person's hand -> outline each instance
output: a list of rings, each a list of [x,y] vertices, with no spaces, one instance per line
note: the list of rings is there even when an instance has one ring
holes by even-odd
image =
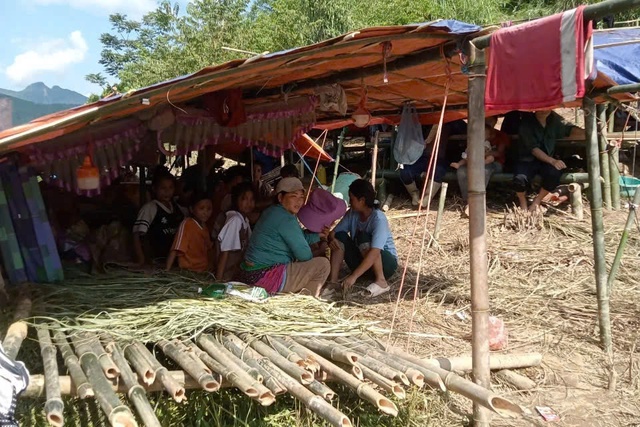
[[[458,162],[452,162],[450,165],[451,167],[455,169],[459,169],[460,165]]]
[[[356,279],[353,275],[349,275],[344,279],[342,283],[343,291],[347,291],[355,284],[356,280]]]
[[[328,240],[331,230],[328,226],[325,226],[319,234],[321,240]]]
[[[566,168],[566,165],[562,160],[556,159],[555,158],[551,164],[558,170],[562,170]]]
[[[338,240],[334,238],[329,241],[329,248],[333,251],[339,251],[342,249],[340,245]]]

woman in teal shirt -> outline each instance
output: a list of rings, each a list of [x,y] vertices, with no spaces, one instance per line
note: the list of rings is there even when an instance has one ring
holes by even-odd
[[[304,203],[304,187],[298,178],[283,178],[276,187],[277,203],[264,211],[255,226],[237,279],[247,284],[262,287],[272,294],[280,292],[299,292],[309,294],[317,297],[330,272],[330,264],[326,257],[314,257],[312,246],[316,246],[315,252],[319,254],[326,250],[326,242],[320,242],[321,236],[316,233],[304,233],[298,221],[296,215]]]

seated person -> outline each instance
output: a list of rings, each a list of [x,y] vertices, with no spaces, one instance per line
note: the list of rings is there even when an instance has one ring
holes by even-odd
[[[283,178],[276,187],[277,203],[264,211],[253,230],[245,256],[236,279],[246,284],[262,287],[271,294],[282,292],[300,292],[317,297],[329,274],[330,268],[328,259],[323,257],[314,257],[310,244],[318,243],[321,237],[318,233],[304,233],[296,216],[305,201],[303,184],[298,178]]]
[[[133,227],[133,238],[136,260],[140,264],[159,259],[165,260],[170,251],[177,230],[185,216],[183,212],[173,199],[175,188],[175,177],[168,172],[162,171],[154,174],[152,184],[153,200],[142,206]]]
[[[191,216],[183,221],[180,226],[173,242],[172,248],[167,260],[166,269],[170,270],[175,262],[176,258],[181,269],[197,272],[205,272],[210,270],[210,265],[212,245],[209,231],[206,224],[210,217],[212,212],[212,203],[209,197],[204,194],[197,194],[192,197],[190,209]]]
[[[535,211],[539,208],[543,198],[558,186],[562,172],[567,167],[563,161],[554,157],[556,143],[558,139],[570,136],[578,138],[584,137],[584,130],[567,123],[557,114],[551,111],[537,111],[533,113],[523,114],[519,132],[518,159],[514,167],[514,184],[520,207],[523,210]],[[530,187],[530,182],[537,173],[542,176],[542,187],[529,208],[527,205],[526,192]]]
[[[231,195],[232,207],[226,214],[226,221],[218,235],[216,244],[217,261],[216,278],[221,281],[229,281],[233,279],[245,254],[251,234],[251,228],[248,216],[253,212],[255,205],[255,193],[251,183],[242,183],[233,188]]]
[[[370,297],[377,296],[387,292],[390,288],[386,280],[394,274],[398,265],[397,253],[386,215],[374,206],[375,194],[373,187],[369,181],[361,179],[352,183],[349,190],[350,208],[340,222],[330,234],[328,239],[331,250],[331,272],[330,281],[334,283],[338,281],[342,261],[345,260],[352,273],[342,281],[343,290],[348,290],[364,274],[371,271],[375,279],[367,288]]]
[[[280,174],[280,178],[285,178],[290,177],[299,178],[299,173],[297,167],[293,164],[285,164],[287,165],[281,167]]]
[[[231,207],[231,193],[234,187],[240,183],[250,181],[250,174],[246,167],[238,165],[231,167],[224,172],[222,180],[223,184],[212,198],[214,209],[211,220],[214,223],[211,224],[212,237],[215,239],[222,228],[226,220],[226,213]]]
[[[263,164],[259,161],[255,160],[253,167],[253,182],[252,182],[254,193],[255,204],[254,209],[249,215],[249,220],[251,224],[255,224],[257,221],[262,211],[274,203],[273,190],[270,185],[262,180]]]
[[[506,159],[506,153],[511,141],[509,136],[505,133],[495,129],[495,125],[497,121],[497,117],[493,117],[487,118],[485,126],[485,187],[487,186],[493,174],[502,172]],[[450,164],[450,166],[457,170],[457,178],[462,197],[466,204],[468,197],[468,174],[466,150],[461,160]]]

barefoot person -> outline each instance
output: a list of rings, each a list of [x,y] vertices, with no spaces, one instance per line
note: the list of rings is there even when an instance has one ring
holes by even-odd
[[[352,273],[342,281],[343,290],[348,290],[364,274],[371,271],[375,280],[367,287],[368,296],[377,296],[389,291],[389,286],[386,280],[394,274],[398,265],[396,250],[387,219],[383,212],[375,207],[374,203],[375,195],[373,187],[368,180],[359,179],[353,182],[349,189],[350,209],[345,215],[329,236],[329,245],[331,249],[331,282],[337,282],[342,264],[344,260]]]

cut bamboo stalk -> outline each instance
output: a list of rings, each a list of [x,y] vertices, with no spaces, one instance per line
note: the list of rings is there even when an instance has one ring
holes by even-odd
[[[610,296],[613,286],[628,239],[632,228],[637,217],[637,210],[640,203],[640,187],[635,189],[635,191],[633,200],[629,207],[629,212],[627,218],[614,259],[607,280],[607,292]]]
[[[317,380],[315,380],[306,386],[310,391],[326,400],[327,402],[331,402],[335,397],[336,393],[330,388],[325,384]]]
[[[167,340],[162,340],[157,343],[164,354],[173,360],[199,383],[205,391],[214,392],[219,389],[220,385],[214,378],[211,373],[205,370],[193,360],[191,356],[178,348],[175,344],[170,342]]]
[[[285,341],[278,337],[267,337],[267,339],[274,348],[278,349],[280,353],[284,355],[292,353],[298,356],[302,360],[304,364],[303,368],[313,373],[318,378],[325,374],[321,371],[321,367],[319,363],[311,356],[304,356],[297,353],[291,349],[291,345],[298,343],[292,343]]]
[[[239,338],[233,334],[227,333],[223,338],[223,343],[234,355],[242,360],[244,360],[251,366],[260,372],[264,379],[264,385],[272,391],[276,396],[285,393],[286,389],[266,370],[260,365],[260,361],[266,358],[245,343]]]
[[[584,213],[582,197],[582,192],[580,184],[576,183],[570,183],[568,188],[570,195],[570,200],[572,211],[577,220],[583,220],[584,216]]]
[[[332,425],[338,427],[348,427],[352,426],[351,421],[342,413],[336,409],[319,396],[310,391],[280,369],[272,364],[265,363],[263,366],[287,389],[289,393],[300,401],[313,412]]]
[[[112,385],[107,379],[103,371],[97,356],[94,352],[89,342],[74,335],[71,338],[81,365],[94,391],[95,397],[108,419],[112,426],[125,427],[133,427],[138,425],[135,419],[129,408],[124,405],[112,389]]]
[[[490,370],[513,369],[540,366],[542,359],[542,355],[538,353],[527,353],[523,354],[492,354],[490,361]],[[411,360],[415,363],[420,364],[424,364],[425,367],[432,366],[440,367],[444,369],[458,373],[468,373],[472,371],[472,360],[471,356],[456,357],[432,359],[421,359],[414,356]]]
[[[406,393],[403,387],[397,383],[386,378],[379,374],[373,370],[365,366],[361,366],[361,368],[365,378],[369,380],[387,392],[391,393],[400,399],[404,399],[406,397]]]
[[[448,390],[458,393],[473,401],[475,405],[480,405],[493,411],[504,417],[515,418],[522,415],[522,408],[518,405],[502,397],[498,396],[491,391],[452,372],[435,366],[424,364],[424,368],[433,372],[441,378]],[[415,357],[408,354],[402,350],[394,347],[390,347],[386,350],[399,358],[403,359],[412,364],[411,360],[416,360]]]
[[[247,356],[242,353],[238,354],[230,349],[224,342],[229,340],[222,336],[221,341],[223,346],[230,352],[234,359],[234,360],[239,367],[260,383],[264,383],[264,376],[261,367],[255,363],[251,362],[250,358],[244,357]]]
[[[359,354],[359,365],[365,366],[379,374],[387,379],[394,381],[399,381],[408,387],[411,383],[406,375],[399,370],[391,368],[391,367],[373,358],[366,355],[366,347],[362,347],[362,352],[359,351],[358,345],[345,339],[342,337],[337,337],[336,341]]]
[[[175,338],[171,343],[175,345],[178,349],[188,355],[200,369],[212,375],[216,381],[220,384],[222,381],[222,377],[219,373],[214,373],[195,353],[192,348],[187,345],[183,342]]]
[[[305,347],[315,352],[336,362],[339,362],[355,366],[358,361],[358,356],[345,347],[338,344],[316,339],[309,339],[301,337],[297,337],[293,339]]]
[[[536,388],[536,383],[532,380],[526,377],[511,370],[501,370],[496,372],[496,376],[500,379],[516,387],[516,389],[526,391],[531,390]]]
[[[611,179],[609,159],[609,153],[607,150],[608,141],[607,140],[606,107],[605,105],[596,105],[597,123],[597,134],[599,149],[599,154],[600,168],[602,183],[602,190],[603,202],[605,209],[611,209],[612,205],[611,183],[610,180]]]
[[[201,334],[197,341],[204,351],[201,350],[197,354],[210,368],[219,373],[226,379],[248,396],[259,402],[262,406],[270,406],[275,400],[275,395],[267,388],[258,382],[246,372],[241,369],[235,361],[236,358],[218,342],[207,334]],[[197,346],[193,345],[194,350],[199,350]]]
[[[134,406],[143,423],[147,427],[161,427],[160,423],[153,408],[147,398],[145,389],[138,381],[126,360],[123,351],[114,341],[107,345],[107,349],[111,354],[113,361],[120,370],[120,374],[122,381],[127,389],[127,396]]]
[[[334,362],[337,366],[344,370],[344,371],[349,372],[356,378],[361,381],[365,380],[364,379],[364,376],[362,370],[360,366],[347,364],[346,363]]]
[[[149,385],[154,384],[156,377],[156,372],[152,368],[148,360],[138,347],[133,344],[127,344],[124,348],[125,357],[134,369],[138,376],[144,384]]]
[[[185,388],[175,381],[173,377],[169,373],[168,369],[159,363],[152,353],[140,342],[133,342],[131,345],[136,347],[139,352],[146,358],[149,365],[154,372],[157,379],[158,379],[165,389],[177,403],[188,400],[185,393]]]
[[[77,395],[82,399],[95,395],[80,365],[79,361],[68,343],[64,333],[59,331],[54,334],[53,339],[59,349],[65,364],[74,383],[77,389]]]
[[[346,385],[355,391],[359,397],[371,403],[379,409],[382,413],[393,416],[397,416],[398,410],[395,404],[372,388],[371,386],[359,380],[338,367],[333,363],[303,346],[292,341],[287,341],[292,344],[289,348],[301,355],[314,357],[318,362],[323,370],[327,372],[332,378]]]
[[[305,370],[294,363],[289,361],[275,350],[263,342],[257,339],[255,339],[249,336],[244,335],[240,337],[256,351],[268,359],[290,376],[294,378],[302,384],[307,385],[313,382],[314,378],[313,374]]]
[[[23,288],[25,289],[18,297],[16,304],[16,308],[14,312],[12,325],[11,323],[4,338],[2,344],[5,354],[11,359],[15,360],[21,347],[22,343],[28,334],[28,324],[23,320],[30,316],[32,304],[29,294],[28,288]]]
[[[115,379],[119,377],[120,371],[103,347],[98,338],[98,337],[93,334],[83,332],[78,334],[80,339],[86,340],[93,350],[96,355],[105,374],[108,379]]]
[[[270,337],[264,337],[270,345],[284,357],[291,362],[292,362],[304,369],[308,370],[315,374],[319,369],[319,365],[314,361],[308,361],[299,356],[298,354],[292,351],[279,341],[270,339]]]
[[[48,330],[38,325],[36,329],[41,352],[46,388],[45,414],[49,425],[56,427],[62,427],[64,424],[64,405],[61,396],[57,359],[57,353],[56,348],[53,344]]]
[[[439,198],[439,202],[437,214],[435,222],[434,232],[433,236],[434,240],[438,240],[439,236],[444,209],[446,200],[446,195],[448,187],[448,183],[442,181]]]

